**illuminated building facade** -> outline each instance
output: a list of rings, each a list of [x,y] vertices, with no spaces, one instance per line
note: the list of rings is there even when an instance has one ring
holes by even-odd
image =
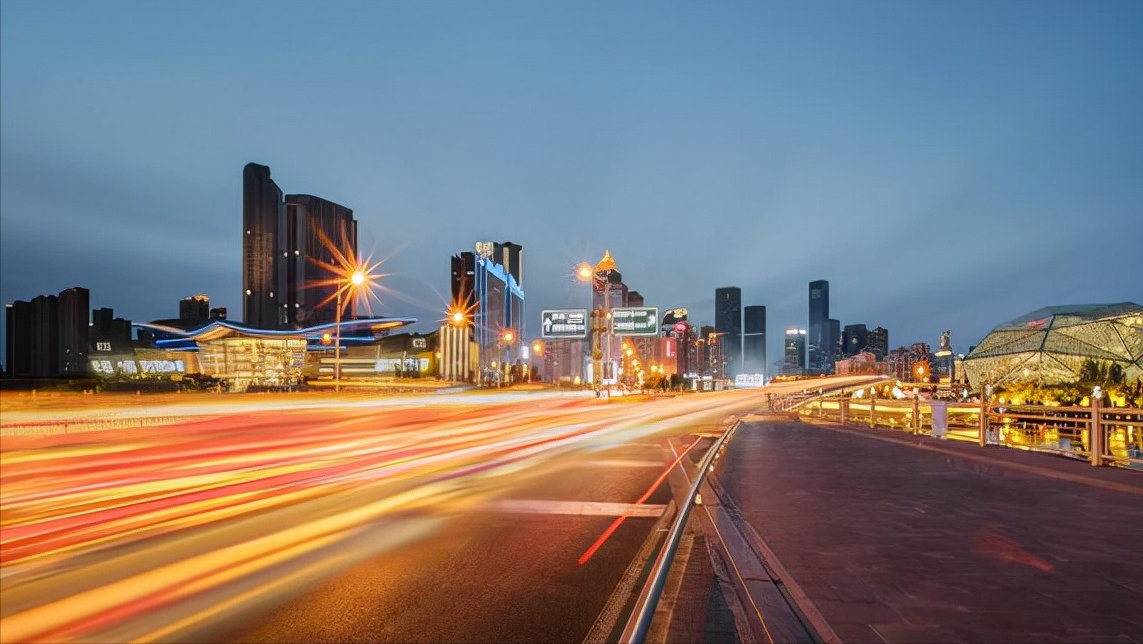
[[[978,389],[984,384],[1000,384],[1016,382],[1034,382],[1046,384],[1077,382],[1084,367],[1090,361],[1107,368],[1116,367],[1128,383],[1143,376],[1143,306],[1130,302],[1105,304],[1056,306],[1042,308],[995,327],[963,360],[963,368],[973,388]]]
[[[166,376],[176,373],[201,375],[224,383],[228,391],[239,392],[254,388],[291,388],[301,385],[308,376],[314,378],[331,377],[336,352],[331,339],[336,336],[336,323],[326,323],[300,329],[271,330],[254,328],[220,319],[215,319],[196,328],[187,329],[158,322],[134,324],[153,338],[154,347],[140,348],[128,355],[93,360],[93,370],[107,377]],[[371,356],[369,373],[374,376],[383,371],[379,356],[372,353],[380,340],[392,329],[415,323],[413,318],[368,318],[341,322],[342,379],[353,376],[358,366],[353,362]]]
[[[510,365],[522,358],[521,345],[526,333],[524,292],[515,277],[522,277],[522,246],[510,243],[477,242],[475,252],[463,252],[451,258],[451,287],[453,304],[463,309],[471,320],[473,339],[477,346],[482,382],[504,377],[505,365]],[[499,258],[508,261],[508,265],[500,263]],[[512,341],[505,341],[510,332]]]
[[[806,340],[807,334],[806,330],[795,327],[788,327],[785,334],[783,373],[790,375],[800,375],[805,373],[806,367]]]

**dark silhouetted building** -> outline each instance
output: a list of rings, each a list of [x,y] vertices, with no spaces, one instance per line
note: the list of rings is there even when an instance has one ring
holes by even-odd
[[[477,303],[475,287],[476,263],[476,255],[472,252],[463,252],[457,255],[452,256],[450,277],[452,305],[470,314],[475,311]]]
[[[856,355],[867,348],[868,344],[868,337],[869,333],[865,324],[845,325],[842,336],[843,340],[843,354],[848,357]]]
[[[630,290],[627,294],[627,306],[632,307],[644,307],[644,298],[638,291]]]
[[[334,321],[336,317],[336,274],[331,268],[358,261],[357,228],[351,209],[322,198],[303,194],[285,195],[271,178],[269,167],[251,163],[245,166],[243,174],[243,219],[244,229],[243,258],[243,320],[246,325],[260,329],[289,329]]]
[[[33,319],[31,302],[23,301],[16,301],[6,305],[6,327],[7,335],[6,339],[7,375],[13,378],[25,378],[31,376],[32,370],[32,325]]]
[[[829,283],[825,280],[817,280],[809,283],[809,310],[807,344],[807,366],[810,371],[820,372],[830,360],[831,356],[828,334],[829,306]]]
[[[726,377],[733,378],[742,371],[742,318],[741,289],[737,287],[721,287],[716,289],[715,300],[715,324],[716,330],[720,335],[724,359],[727,364]]]
[[[88,288],[72,287],[61,292],[58,297],[58,356],[57,375],[66,376],[80,376],[87,373],[90,342],[90,313],[89,304],[90,296]]]
[[[181,299],[179,305],[179,320],[185,322],[201,322],[206,323],[209,319],[209,297],[203,294],[199,294]]]
[[[221,319],[227,319],[227,307],[218,307],[210,309],[209,314],[209,320]]]
[[[286,328],[296,328],[336,321],[336,297],[339,275],[328,267],[344,267],[346,260],[358,262],[357,224],[351,209],[319,197],[301,194],[293,194],[284,196],[284,216],[278,240],[280,260],[278,274],[279,326]],[[356,309],[351,309],[348,317],[357,317]]]
[[[752,305],[744,307],[743,346],[743,373],[765,375],[767,354],[766,349],[766,306]]]
[[[123,353],[132,347],[132,325],[130,320],[115,317],[113,309],[106,307],[92,310],[92,322],[90,330],[91,357],[98,357],[102,354]]]
[[[494,261],[504,267],[507,273],[512,276],[518,286],[523,290],[522,272],[523,274],[522,259],[522,246],[509,241],[498,243],[494,243]]]
[[[282,191],[270,177],[270,167],[249,163],[243,170],[243,320],[246,325],[262,329],[278,328],[278,304],[275,291],[278,261],[276,251],[279,225],[282,215]]]
[[[62,376],[81,376],[87,373],[90,336],[89,311],[89,290],[79,287],[64,289],[59,295],[39,295],[29,302],[17,301],[6,306],[8,375],[15,378],[48,378]]]
[[[867,350],[873,354],[879,360],[884,361],[888,354],[889,339],[888,330],[879,326],[868,333]]]
[[[836,319],[827,319],[828,337],[828,345],[830,348],[829,364],[827,365],[832,373],[833,367],[833,363],[844,355],[844,351],[840,321]]]
[[[32,364],[31,377],[52,377],[58,374],[59,354],[58,295],[40,295],[32,300],[31,356]]]

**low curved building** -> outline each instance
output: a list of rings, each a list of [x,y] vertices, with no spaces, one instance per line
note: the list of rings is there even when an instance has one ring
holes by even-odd
[[[983,383],[998,384],[1017,382],[1059,383],[1077,381],[1083,364],[1089,360],[1120,365],[1128,381],[1143,376],[1143,306],[1130,302],[1109,304],[1052,306],[1039,309],[996,327],[964,358],[963,365],[972,387],[979,388]]]

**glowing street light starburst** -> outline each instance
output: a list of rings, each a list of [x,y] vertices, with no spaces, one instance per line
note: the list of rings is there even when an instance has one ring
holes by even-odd
[[[316,229],[320,243],[328,252],[333,261],[329,262],[320,258],[310,257],[309,261],[326,272],[330,277],[313,281],[306,286],[310,288],[334,287],[333,292],[328,294],[316,307],[323,307],[334,301],[339,301],[341,307],[337,314],[339,319],[355,300],[360,300],[364,305],[369,316],[373,316],[372,303],[374,299],[381,305],[380,298],[375,291],[379,281],[388,275],[378,272],[383,261],[374,261],[371,256],[361,257],[352,250],[344,230],[342,230],[342,245],[334,244],[320,229]]]

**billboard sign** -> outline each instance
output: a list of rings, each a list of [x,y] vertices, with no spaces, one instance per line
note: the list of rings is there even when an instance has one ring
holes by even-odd
[[[545,339],[579,339],[587,336],[587,309],[559,309],[557,310],[543,310],[541,322],[541,337]]]
[[[765,384],[765,379],[763,374],[738,374],[735,379],[735,386],[738,388],[754,388],[763,387]]]
[[[658,311],[657,307],[622,307],[612,309],[612,331],[615,335],[628,336],[657,336],[659,332]]]

